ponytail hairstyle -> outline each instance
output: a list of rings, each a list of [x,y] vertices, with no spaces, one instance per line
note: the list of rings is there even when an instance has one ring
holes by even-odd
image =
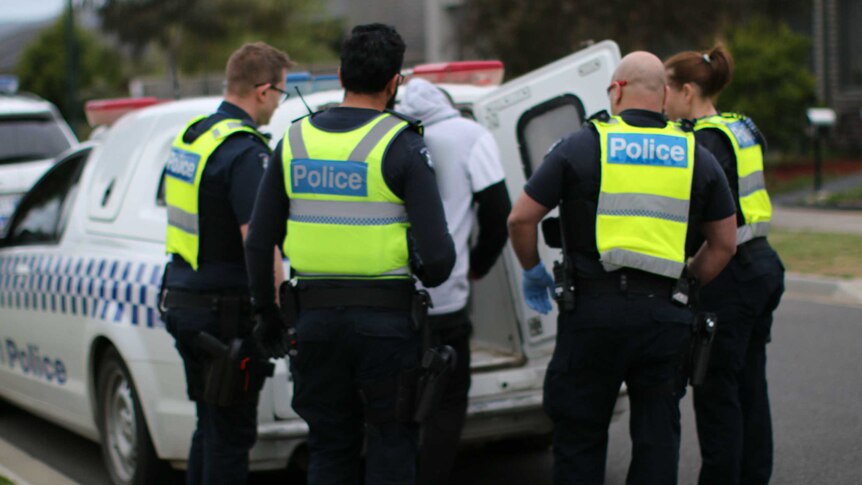
[[[692,51],[681,52],[669,58],[664,64],[667,71],[669,84],[679,87],[686,83],[692,83],[698,86],[703,97],[714,98],[731,82],[734,63],[730,53],[722,44],[717,44],[707,53]]]

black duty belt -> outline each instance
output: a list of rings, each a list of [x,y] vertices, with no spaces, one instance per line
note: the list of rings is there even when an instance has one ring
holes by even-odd
[[[250,297],[247,295],[228,295],[197,293],[174,290],[169,289],[164,296],[164,300],[162,303],[165,308],[186,308],[209,309],[213,311],[217,311],[227,304],[235,304],[241,307],[246,305],[250,311],[251,305]]]
[[[369,288],[357,287],[355,288],[303,288],[296,293],[300,310],[305,310],[344,307],[362,307],[410,311],[414,292],[414,288]]]
[[[577,293],[582,295],[617,294],[654,294],[664,296],[669,296],[676,281],[669,278],[642,272],[634,272],[623,270],[618,270],[597,278],[579,278],[576,283]]]

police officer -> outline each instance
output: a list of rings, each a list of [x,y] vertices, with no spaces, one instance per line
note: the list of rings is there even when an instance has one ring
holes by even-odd
[[[472,328],[468,313],[469,281],[481,278],[490,270],[507,241],[506,220],[511,207],[498,148],[490,132],[474,121],[464,118],[452,105],[445,93],[427,81],[417,78],[409,82],[398,110],[421,120],[425,129],[425,140],[433,160],[446,215],[456,246],[456,264],[449,279],[443,284],[428,291],[434,303],[429,321],[435,345],[450,345],[456,352],[456,365],[448,380],[438,408],[423,425],[418,480],[419,484],[444,484],[449,480],[466,414],[470,381],[470,337]],[[477,211],[478,232],[475,245],[471,248],[469,242],[473,225],[473,205]]]
[[[293,408],[308,423],[310,459],[308,477],[310,484],[357,483],[364,436],[366,446],[365,483],[414,483],[418,428],[412,417],[410,390],[414,384],[420,346],[418,327],[423,324],[427,302],[416,295],[414,275],[430,288],[446,281],[456,258],[430,160],[417,123],[389,111],[402,78],[400,73],[405,46],[399,34],[390,26],[372,24],[356,26],[342,45],[339,74],[345,93],[342,105],[304,117],[290,126],[263,178],[253,214],[246,251],[254,302],[260,321],[254,333],[270,356],[284,355],[284,325],[275,306],[272,273],[272,244],[282,244],[298,285],[285,288],[282,302],[288,323],[296,309],[297,353],[290,358],[294,387]]]
[[[763,176],[763,153],[765,140],[750,118],[734,113],[719,113],[713,102],[732,78],[733,62],[731,54],[719,44],[706,53],[689,51],[674,55],[665,62],[670,86],[666,107],[669,117],[695,119],[696,140],[714,154],[728,179],[737,208],[736,255],[721,274],[701,292],[702,309],[718,314],[718,324],[709,367],[703,385],[694,387],[694,404],[702,461],[699,484],[767,484],[771,475],[773,456],[771,421],[766,378],[766,344],[769,340],[773,312],[779,303],[784,287],[784,269],[778,256],[766,240],[772,211]]]
[[[668,122],[660,112],[666,91],[664,69],[659,59],[646,52],[633,52],[622,59],[608,88],[613,116],[595,115],[584,128],[554,145],[524,188],[509,217],[510,238],[523,269],[523,290],[528,306],[545,314],[551,309],[549,295],[553,282],[537,252],[537,223],[553,208],[559,206],[567,263],[574,288],[574,304],[560,310],[556,347],[545,378],[544,407],[554,423],[554,483],[603,484],[607,444],[607,429],[621,384],[626,383],[630,401],[630,426],[633,445],[627,484],[676,484],[680,433],[679,400],[685,391],[678,370],[691,338],[692,314],[685,301],[692,296],[690,276],[708,283],[723,267],[734,253],[734,208],[726,181],[712,155],[695,144],[693,134],[683,126]],[[699,229],[707,240],[687,264],[686,240]]]
[[[190,450],[186,477],[189,484],[244,483],[248,472],[248,452],[256,440],[258,392],[264,378],[259,372],[250,377],[253,385],[230,402],[206,397],[218,390],[204,386],[218,357],[200,345],[200,332],[217,337],[224,345],[247,336],[251,329],[251,310],[243,246],[258,184],[271,153],[266,138],[258,129],[258,125],[267,124],[283,96],[287,69],[293,64],[285,53],[261,42],[243,45],[232,54],[226,66],[226,96],[215,113],[192,120],[177,136],[173,143],[166,170],[165,189],[168,217],[166,246],[171,258],[166,270],[162,305],[167,308],[166,323],[184,363],[189,398],[196,403],[197,423]],[[245,353],[255,345],[244,345]],[[213,375],[213,382],[222,379]]]

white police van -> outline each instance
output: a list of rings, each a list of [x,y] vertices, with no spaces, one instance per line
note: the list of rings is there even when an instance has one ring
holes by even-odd
[[[115,483],[144,483],[166,463],[183,468],[194,423],[194,406],[187,400],[181,361],[157,313],[157,297],[163,268],[166,219],[163,178],[172,138],[192,117],[214,111],[220,99],[206,98],[160,103],[125,115],[93,141],[65,154],[21,201],[0,249],[0,396],[101,444],[106,465]],[[454,63],[416,67],[411,74],[438,82],[464,114],[472,116],[491,130],[500,146],[510,194],[515,197],[554,140],[579,129],[587,114],[609,107],[605,89],[621,56],[615,42],[603,41],[499,87],[487,83],[494,77],[502,77],[501,66],[485,63]],[[551,425],[541,408],[543,379],[556,335],[556,312],[543,316],[527,308],[521,296],[520,270],[510,247],[488,276],[474,285],[470,309],[474,324],[472,385],[464,440],[478,442],[508,438],[549,436]],[[292,384],[283,359],[261,393],[259,412],[259,439],[251,454],[251,467],[257,470],[283,468],[302,449],[308,428],[290,407]],[[298,98],[280,106],[268,127],[275,145],[291,121],[307,112]],[[304,99],[313,110],[339,103],[340,90],[310,93]],[[128,102],[109,102],[90,106],[95,114],[130,109]],[[552,261],[560,254],[540,244],[543,260]],[[136,107],[153,104],[155,100],[138,100]],[[444,83],[452,79],[480,85]]]
[[[55,157],[78,142],[74,134],[53,104],[32,94],[18,93],[18,79],[12,76],[4,75],[0,77],[0,236],[4,235],[5,227],[20,198],[33,184],[54,162]]]

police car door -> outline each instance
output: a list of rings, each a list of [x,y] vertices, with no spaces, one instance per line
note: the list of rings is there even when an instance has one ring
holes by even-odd
[[[544,155],[557,140],[579,129],[588,115],[610,107],[606,91],[612,74],[620,59],[619,47],[612,41],[602,41],[543,67],[506,83],[474,104],[474,112],[478,121],[492,132],[500,148],[509,193],[514,200],[522,190],[524,183],[541,163]],[[494,270],[508,275],[509,290],[515,301],[515,313],[520,326],[524,353],[529,359],[546,355],[552,351],[556,332],[556,304],[550,314],[542,315],[528,308],[524,302],[521,290],[521,271],[510,245]],[[540,230],[539,252],[549,271],[553,261],[560,259],[560,251],[546,247]],[[486,278],[474,286],[474,296],[478,301],[482,294],[494,291],[492,278]]]

